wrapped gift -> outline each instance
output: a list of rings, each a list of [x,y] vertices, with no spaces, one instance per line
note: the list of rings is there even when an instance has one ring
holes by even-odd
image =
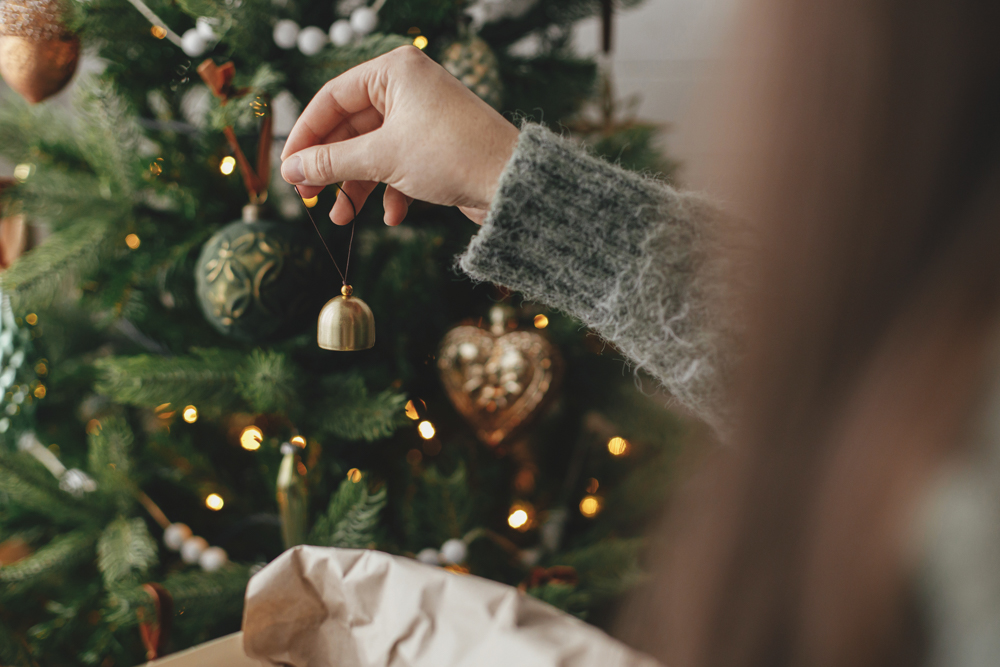
[[[264,663],[247,657],[243,648],[243,632],[238,632],[152,662],[146,663],[146,667],[260,667]]]
[[[252,577],[247,588],[243,640],[245,654],[267,665],[289,665],[293,667],[613,667],[658,667],[656,660],[635,651],[597,629],[511,587],[473,576],[453,573],[409,559],[372,551],[296,546]]]

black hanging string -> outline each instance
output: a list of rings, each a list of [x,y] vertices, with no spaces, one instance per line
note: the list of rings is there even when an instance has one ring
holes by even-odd
[[[312,224],[335,268],[342,279],[344,285],[348,284],[347,279],[356,224],[357,210],[352,198],[346,192],[343,187],[338,185],[339,192],[343,193],[352,207],[353,217],[351,223],[351,233],[348,248],[347,259],[345,265],[345,269],[341,271],[329,247],[321,233],[309,207],[305,207],[308,216]],[[292,185],[296,193],[303,202],[305,201],[298,189],[297,185]]]

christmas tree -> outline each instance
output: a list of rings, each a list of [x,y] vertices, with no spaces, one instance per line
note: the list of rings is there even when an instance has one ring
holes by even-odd
[[[667,175],[671,166],[651,147],[656,128],[615,117],[609,83],[571,49],[571,26],[611,7],[591,0],[436,2],[432,0],[284,0],[88,0],[81,2],[2,0],[0,4],[0,75],[26,99],[36,103],[65,86],[82,51],[98,57],[104,68],[79,85],[72,111],[32,105],[11,93],[0,102],[0,154],[16,166],[15,179],[0,191],[0,218],[26,220],[47,237],[0,274],[0,664],[126,666],[239,629],[244,588],[255,570],[294,544],[378,549],[505,582],[595,623],[605,621],[615,599],[640,581],[640,534],[666,493],[683,430],[656,396],[643,393],[616,353],[563,315],[458,277],[451,264],[477,229],[455,210],[415,205],[405,226],[387,229],[374,202],[358,218],[350,280],[375,313],[378,339],[369,351],[331,352],[316,346],[316,315],[341,285],[304,211],[329,211],[333,191],[306,203],[269,168],[293,115],[327,80],[359,63],[407,43],[422,48],[485,100],[503,111],[570,127],[597,151],[629,167]],[[337,258],[346,258],[351,229],[336,229],[317,214],[322,238]]]

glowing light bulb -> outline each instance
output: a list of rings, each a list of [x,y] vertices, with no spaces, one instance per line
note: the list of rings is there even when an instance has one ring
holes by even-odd
[[[244,428],[240,436],[240,443],[243,448],[248,451],[255,451],[259,449],[263,438],[263,434],[260,428],[252,425]]]
[[[582,515],[587,518],[594,518],[603,508],[603,501],[600,497],[592,495],[587,495],[580,502],[579,508]]]
[[[426,420],[418,423],[418,431],[420,436],[425,440],[429,440],[435,436],[436,431],[432,423]]]
[[[190,423],[195,423],[199,417],[197,407],[193,405],[187,405],[182,412],[182,417],[185,422]]]
[[[29,313],[25,318],[26,323],[32,326],[36,325],[38,321],[38,316],[34,313]]]
[[[290,441],[292,444],[297,446],[301,448],[305,448],[307,443],[305,438],[300,435],[296,435],[291,438]]]
[[[41,399],[45,397],[47,392],[45,385],[39,384],[35,389],[33,393],[35,397]]]
[[[133,250],[137,249],[141,243],[140,239],[135,233],[129,233],[125,238],[125,242],[128,247]]]
[[[413,39],[413,45],[417,47],[418,49],[423,50],[427,47],[428,43],[428,39],[423,35],[419,35]]]
[[[528,513],[522,509],[517,509],[511,513],[508,518],[508,522],[509,526],[515,529],[519,529],[527,523],[529,518]]]
[[[609,440],[607,446],[609,453],[616,457],[622,456],[627,454],[630,448],[630,443],[623,438],[615,436]]]
[[[150,31],[153,37],[157,39],[164,39],[167,35],[166,29],[158,25],[155,25],[151,27]]]
[[[14,170],[14,176],[17,180],[24,181],[31,175],[33,169],[33,165],[28,163],[17,164]]]
[[[224,505],[224,501],[222,497],[216,493],[212,493],[206,497],[205,502],[206,507],[214,511],[217,511],[222,509]]]
[[[356,468],[353,468],[348,471],[347,475],[347,479],[353,483],[359,483],[363,477],[363,475],[360,470]]]
[[[310,198],[303,198],[303,202],[306,207],[311,209],[317,205],[319,197],[318,195]]]
[[[405,415],[410,419],[415,421],[419,419],[419,414],[417,410],[416,406],[413,400],[409,400],[406,404],[405,409]]]
[[[537,329],[542,329],[546,328],[549,324],[549,319],[544,314],[540,314],[535,316],[533,321],[534,325]]]
[[[236,166],[236,161],[234,157],[230,156],[225,156],[222,160],[219,167],[220,171],[223,175],[228,175],[232,174]]]

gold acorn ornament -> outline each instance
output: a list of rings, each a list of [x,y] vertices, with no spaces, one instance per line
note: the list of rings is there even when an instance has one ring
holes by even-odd
[[[340,351],[357,351],[373,348],[375,341],[375,325],[373,313],[368,305],[361,299],[353,296],[353,288],[349,285],[344,285],[339,296],[328,301],[321,311],[318,322],[317,339],[319,347],[329,350]]]
[[[63,14],[58,0],[0,0],[0,75],[9,86],[32,104],[40,102],[61,91],[72,78],[77,68],[80,52],[80,43],[78,38],[66,28],[62,21]]]
[[[474,34],[453,43],[444,50],[441,60],[442,66],[479,97],[495,109],[499,109],[503,101],[503,84],[500,76],[498,59],[486,41]]]

